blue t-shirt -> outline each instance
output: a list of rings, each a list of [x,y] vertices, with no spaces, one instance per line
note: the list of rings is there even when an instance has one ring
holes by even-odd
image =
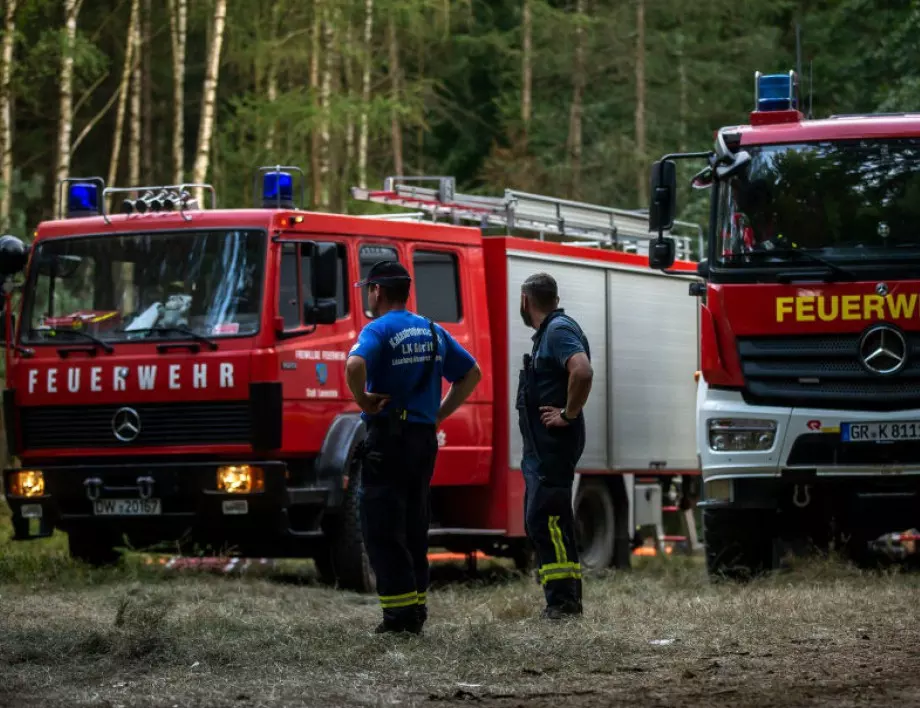
[[[445,330],[435,323],[434,328],[438,338],[438,354],[428,382],[415,394],[407,396],[417,383],[431,357],[432,341],[428,320],[405,310],[396,310],[387,313],[369,323],[363,328],[349,354],[362,357],[367,365],[367,392],[391,395],[391,399],[379,416],[395,405],[408,410],[407,420],[434,424],[441,399],[441,377],[452,383],[462,378],[473,366],[476,360]],[[366,420],[370,417],[363,413],[361,417]]]

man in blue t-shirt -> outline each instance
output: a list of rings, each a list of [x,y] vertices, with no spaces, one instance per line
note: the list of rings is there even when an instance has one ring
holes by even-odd
[[[525,325],[536,330],[532,352],[525,356],[519,379],[517,405],[523,442],[522,469],[525,481],[525,528],[536,552],[546,603],[543,616],[551,620],[582,613],[582,575],[577,551],[572,506],[572,488],[576,466],[585,447],[585,424],[582,409],[589,396],[593,376],[588,341],[579,325],[559,307],[558,287],[554,278],[547,273],[537,273],[527,278],[522,286],[520,312]]]
[[[365,546],[374,573],[384,618],[376,633],[410,631],[418,634],[427,618],[426,594],[429,580],[428,539],[430,516],[430,485],[437,454],[436,428],[468,398],[482,377],[476,360],[443,328],[406,309],[412,278],[399,262],[383,261],[373,265],[366,279],[356,286],[368,286],[368,306],[375,319],[363,328],[346,361],[346,381],[367,426],[361,477],[361,520]],[[441,401],[442,377],[452,384]]]

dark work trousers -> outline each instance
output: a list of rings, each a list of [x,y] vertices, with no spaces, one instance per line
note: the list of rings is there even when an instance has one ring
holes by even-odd
[[[574,475],[566,470],[549,469],[533,455],[525,455],[521,464],[526,487],[525,496],[525,530],[534,546],[539,567],[539,579],[544,591],[547,607],[577,613],[582,612],[582,576],[577,549],[572,504],[572,494]]]
[[[368,426],[361,480],[361,518],[364,541],[370,563],[376,575],[377,589],[386,626],[397,628],[421,625],[427,618],[427,590],[429,582],[428,535],[430,520],[430,485],[438,449],[435,425],[404,422],[394,429],[385,421],[372,421]]]

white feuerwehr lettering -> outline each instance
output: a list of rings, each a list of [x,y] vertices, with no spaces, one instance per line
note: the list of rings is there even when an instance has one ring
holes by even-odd
[[[86,367],[50,367],[44,370],[32,368],[27,371],[28,393],[49,393],[54,394],[59,392],[59,378],[66,383],[66,393],[79,394],[88,385],[90,392],[102,392],[109,390],[116,392],[126,392],[130,387],[145,391],[156,390],[158,380],[170,390],[180,390],[189,384],[195,389],[222,388],[233,388],[235,384],[234,363],[220,361],[216,377],[208,375],[214,370],[207,363],[169,364],[168,370],[159,375],[160,364],[139,365],[132,367],[116,366],[111,369],[111,379],[100,366]],[[106,382],[111,386],[107,390]]]

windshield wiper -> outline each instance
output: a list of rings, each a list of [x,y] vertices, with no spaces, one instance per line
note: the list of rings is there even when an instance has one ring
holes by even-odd
[[[794,256],[798,258],[803,258],[819,264],[823,266],[833,273],[849,278],[858,278],[857,274],[831,261],[816,255],[807,250],[794,248],[788,248],[786,249],[777,249],[761,251],[756,251],[744,254],[746,256]]]
[[[53,336],[57,336],[60,334],[76,335],[92,342],[108,353],[113,353],[114,349],[110,344],[99,338],[82,330],[74,329],[68,329],[62,330],[50,329],[48,330],[35,330],[38,331],[43,331],[52,335]]]
[[[216,341],[185,327],[177,325],[161,326],[131,330],[125,330],[128,334],[149,333],[164,333],[173,332],[184,335],[189,338],[208,345],[211,350],[217,350],[219,347]]]

